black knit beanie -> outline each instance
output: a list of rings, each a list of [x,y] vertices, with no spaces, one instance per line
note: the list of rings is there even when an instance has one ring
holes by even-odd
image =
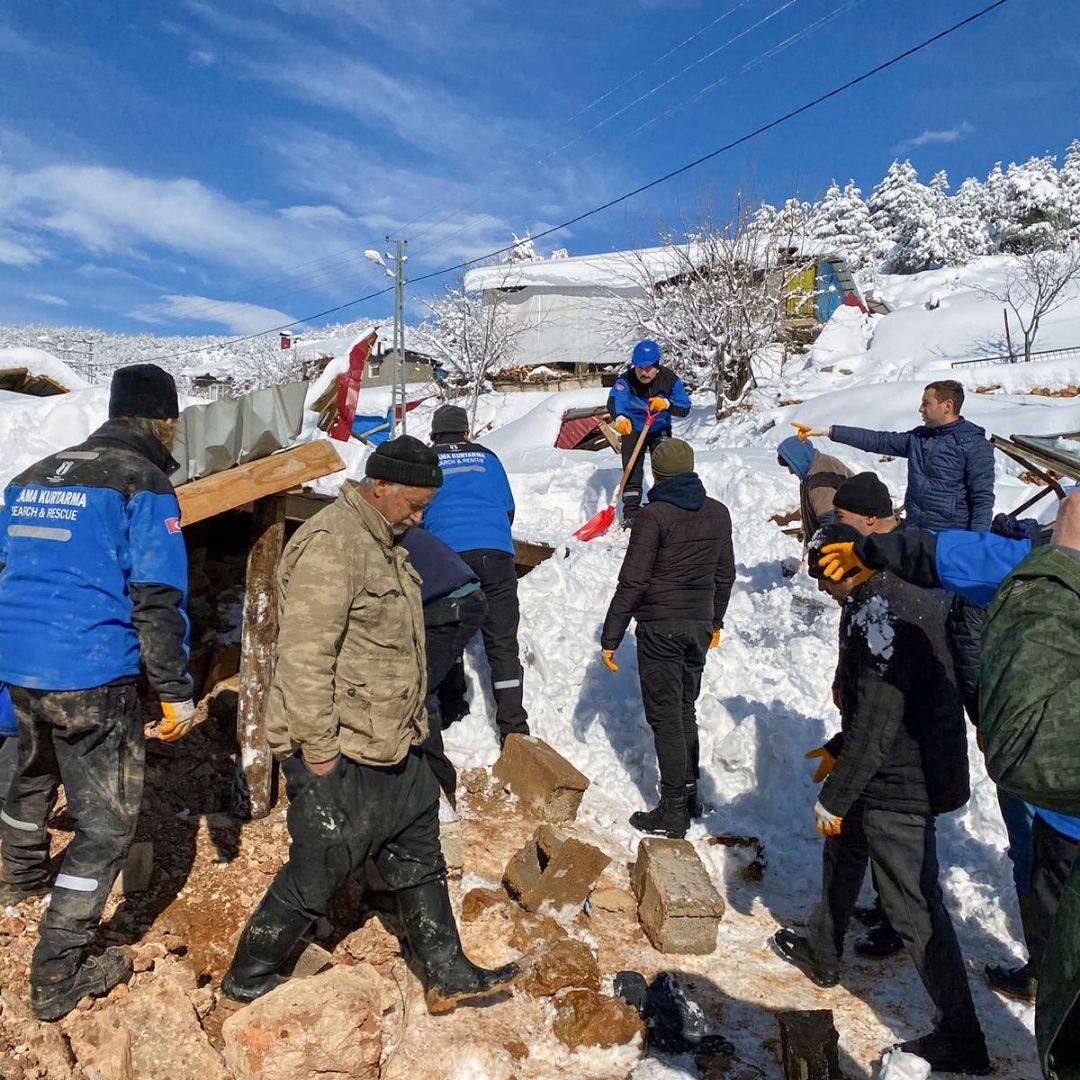
[[[443,434],[453,434],[460,435],[467,434],[470,426],[466,410],[460,406],[444,405],[438,408],[433,415],[431,427],[431,437]]]
[[[365,462],[365,475],[370,478],[379,479],[412,487],[437,488],[442,487],[443,477],[437,454],[420,440],[407,434],[380,444]]]
[[[888,517],[893,516],[893,508],[889,491],[883,482],[873,472],[863,472],[844,481],[834,494],[833,507],[863,516]]]
[[[139,364],[116,369],[112,376],[110,391],[109,418],[177,419],[179,415],[177,391],[173,377],[155,364]]]
[[[825,575],[818,562],[823,547],[830,544],[839,543],[855,543],[861,538],[861,534],[852,526],[836,522],[831,522],[820,527],[813,535],[809,542],[807,554],[807,572],[813,579],[822,579]],[[844,578],[852,576],[855,571],[849,571]]]

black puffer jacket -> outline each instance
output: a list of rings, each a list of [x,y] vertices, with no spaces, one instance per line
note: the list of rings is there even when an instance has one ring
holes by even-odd
[[[721,629],[735,575],[729,510],[721,502],[707,497],[697,474],[685,473],[652,487],[648,504],[637,518],[602,632],[602,649],[617,649],[633,616],[640,622],[667,619],[701,620],[709,623],[713,629]]]
[[[907,813],[932,814],[954,811],[965,804],[970,794],[965,727],[946,628],[950,597],[945,592],[921,589],[881,572],[853,592],[843,609],[840,632],[840,659],[837,674],[844,741],[837,765],[821,789],[820,801],[830,812],[843,817],[860,798],[869,807]]]

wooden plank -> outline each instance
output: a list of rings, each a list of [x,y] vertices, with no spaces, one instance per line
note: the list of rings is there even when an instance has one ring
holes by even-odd
[[[621,453],[621,437],[615,429],[612,424],[604,420],[600,420],[597,427],[613,450],[617,453]]]
[[[333,444],[321,439],[178,486],[176,493],[180,504],[182,525],[187,526],[340,470],[345,467]]]
[[[843,1080],[839,1062],[838,1037],[831,1010],[807,1010],[803,1011],[782,1011],[777,1014],[781,1040],[782,1064],[786,1080]]]
[[[275,495],[258,500],[255,504],[247,569],[242,625],[237,731],[240,754],[237,765],[233,812],[236,817],[255,819],[269,814],[274,762],[265,737],[265,706],[273,668],[272,653],[277,631],[275,575],[284,545],[286,498]]]

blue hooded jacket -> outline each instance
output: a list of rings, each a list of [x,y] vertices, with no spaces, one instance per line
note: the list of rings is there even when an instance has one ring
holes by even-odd
[[[790,436],[782,441],[778,447],[778,455],[788,466],[794,470],[800,480],[805,480],[812,464],[816,450],[811,440],[802,441],[796,436]]]

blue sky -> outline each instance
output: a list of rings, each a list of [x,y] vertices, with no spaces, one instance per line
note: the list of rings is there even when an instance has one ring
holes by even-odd
[[[389,233],[407,238],[413,277],[502,246],[527,229],[537,232],[737,137],[984,6],[984,0],[591,0],[526,5],[484,0],[168,0],[164,2],[51,0],[0,10],[0,323],[33,322],[164,333],[250,333],[322,310],[382,287],[381,271],[360,257]],[[1011,0],[1003,8],[879,78],[681,178],[540,243],[541,251],[566,246],[573,255],[650,244],[660,226],[689,218],[707,201],[722,215],[740,191],[768,201],[820,197],[830,180],[854,178],[867,194],[896,155],[910,157],[924,179],[946,168],[955,188],[966,175],[984,176],[993,163],[1064,150],[1080,133],[1080,20],[1063,17],[1070,3]],[[389,299],[378,299],[335,317],[387,314]]]

